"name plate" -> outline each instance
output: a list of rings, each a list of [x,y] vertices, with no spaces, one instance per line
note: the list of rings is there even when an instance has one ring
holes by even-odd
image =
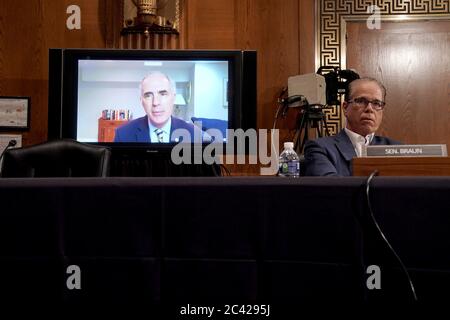
[[[447,157],[447,148],[445,144],[426,144],[424,145],[372,145],[366,146],[362,148],[362,157]]]

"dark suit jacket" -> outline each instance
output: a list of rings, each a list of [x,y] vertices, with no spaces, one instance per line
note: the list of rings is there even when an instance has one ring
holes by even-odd
[[[145,116],[140,118],[133,120],[126,124],[116,129],[115,134],[114,142],[143,142],[147,143],[150,142],[150,136],[147,116]],[[171,142],[180,142],[183,140],[183,136],[174,136],[173,131],[177,129],[184,129],[188,131],[192,140],[183,142],[193,142],[194,138],[194,131],[200,138],[202,135],[202,131],[198,128],[193,125],[175,117],[171,117],[171,133],[170,131]],[[177,141],[176,138],[180,139]]]
[[[341,176],[351,176],[351,159],[356,156],[355,151],[350,139],[344,130],[341,130],[336,136],[320,138],[316,140],[311,140],[306,143],[304,152],[306,169],[305,171],[305,175],[310,176],[326,176],[330,175]],[[401,144],[403,143],[384,137],[378,136],[374,136],[370,144],[373,145],[386,145]]]

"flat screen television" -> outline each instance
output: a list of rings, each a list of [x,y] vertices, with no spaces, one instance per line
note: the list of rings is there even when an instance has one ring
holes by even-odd
[[[153,118],[162,116],[158,107],[143,107],[148,96],[154,105],[157,93],[167,90],[159,88],[146,92],[142,80],[151,75],[165,75],[173,91],[172,99],[171,122],[172,127],[181,122],[190,126],[194,124],[203,131],[201,140],[191,139],[196,143],[227,143],[227,129],[243,129],[256,128],[256,52],[235,50],[149,50],[95,49],[49,49],[49,100],[48,133],[49,139],[70,138],[87,143],[107,145],[113,148],[127,148],[157,151],[170,149],[179,142],[177,138],[166,138],[158,141],[154,132],[148,128],[153,128]],[[204,134],[210,129],[216,129],[223,133],[222,141]],[[147,131],[130,135],[130,130],[136,126],[147,127]]]

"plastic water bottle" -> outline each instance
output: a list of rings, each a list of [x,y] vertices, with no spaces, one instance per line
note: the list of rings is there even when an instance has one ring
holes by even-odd
[[[299,158],[297,154],[294,150],[294,142],[284,142],[284,149],[279,158],[279,167],[278,176],[289,177],[299,177],[300,173],[300,165]]]

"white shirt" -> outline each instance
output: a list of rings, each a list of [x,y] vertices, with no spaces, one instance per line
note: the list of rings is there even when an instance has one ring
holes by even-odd
[[[171,117],[170,117],[166,124],[161,128],[160,129],[163,131],[163,141],[164,143],[168,143],[170,142],[171,122]],[[155,131],[159,128],[156,127],[151,124],[150,120],[148,120],[149,129],[150,139],[151,142],[159,142],[158,136],[157,135]]]
[[[361,157],[362,153],[362,146],[365,145],[365,146],[369,145],[372,140],[374,136],[374,132],[364,137],[352,131],[347,128],[344,128],[344,129],[350,140],[354,148],[357,157]]]

